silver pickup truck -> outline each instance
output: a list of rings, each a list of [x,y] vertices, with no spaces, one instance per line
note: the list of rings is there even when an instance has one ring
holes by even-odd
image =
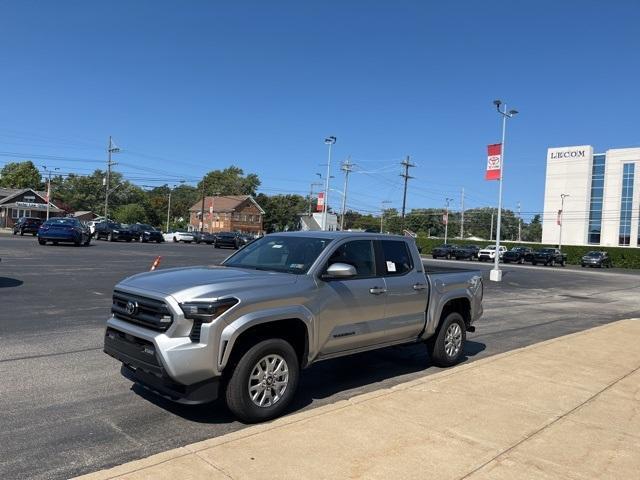
[[[480,273],[462,270],[443,273],[426,273],[414,239],[398,236],[345,232],[295,232],[267,235],[230,256],[220,265],[159,270],[129,277],[116,286],[113,293],[112,315],[107,322],[104,351],[122,362],[122,374],[146,388],[173,401],[190,404],[205,403],[223,395],[231,411],[243,421],[256,422],[276,417],[284,411],[295,393],[301,370],[317,361],[400,344],[425,342],[434,365],[451,366],[461,359],[467,332],[475,330],[473,324],[482,314],[483,283]]]

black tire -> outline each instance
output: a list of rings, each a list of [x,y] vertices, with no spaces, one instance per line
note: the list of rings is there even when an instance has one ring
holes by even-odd
[[[436,334],[431,337],[427,342],[427,344],[432,362],[437,366],[444,367],[449,367],[459,362],[464,353],[464,348],[466,340],[466,328],[463,316],[456,312],[450,312],[443,320]],[[460,335],[460,343],[456,351],[449,355],[446,348],[448,329],[453,329],[452,324],[458,324]]]
[[[130,238],[129,238],[125,240],[127,241],[125,242],[129,243],[133,240]]]
[[[34,236],[37,236],[37,233],[35,232],[33,232],[32,235],[32,236],[36,237]]]
[[[53,241],[52,243],[55,247],[56,245],[57,247],[58,243],[57,241]]]
[[[87,247],[89,246],[91,241],[91,237],[89,236],[85,242],[84,241],[83,246]]]
[[[15,230],[13,230],[13,235],[17,235],[17,231]]]
[[[214,243],[214,248],[220,248],[220,246],[216,243]]]
[[[159,244],[160,243],[162,243],[162,240],[158,239],[156,242]]]
[[[437,256],[436,255],[432,255],[433,260],[434,259],[437,259]]]
[[[535,266],[537,265],[537,263],[534,259],[534,261],[532,261],[532,265]]]
[[[581,265],[582,268],[585,268],[585,264],[583,262]]]
[[[107,236],[107,241],[114,242],[115,240],[115,238],[114,238],[112,233],[108,233]]]
[[[561,267],[565,267],[566,262],[564,261],[565,260],[561,261],[560,265]]]
[[[273,338],[258,342],[242,353],[237,363],[230,365],[232,372],[226,386],[225,397],[227,405],[231,412],[242,421],[250,423],[265,421],[277,417],[283,413],[294,396],[297,388],[299,377],[299,361],[294,349],[287,341],[277,338]],[[249,395],[248,386],[252,371],[257,365],[260,360],[269,355],[277,355],[283,358],[287,365],[289,373],[288,383],[280,399],[270,406],[262,407],[255,404]]]
[[[551,259],[548,263],[549,266],[554,267],[555,267],[555,259]]]
[[[24,236],[24,231],[22,230],[20,230],[20,236]]]
[[[39,239],[38,238],[38,243],[41,245],[46,245],[47,242],[45,241],[47,240]]]
[[[173,242],[176,243],[178,242],[177,236],[176,238],[174,235],[173,240]]]

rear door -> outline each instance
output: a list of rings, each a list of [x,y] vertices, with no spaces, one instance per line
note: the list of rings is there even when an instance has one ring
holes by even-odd
[[[378,252],[379,266],[385,281],[387,292],[385,315],[386,340],[391,341],[415,338],[420,334],[425,324],[429,292],[429,288],[421,262],[416,265],[407,242],[401,239],[395,240],[378,241]]]

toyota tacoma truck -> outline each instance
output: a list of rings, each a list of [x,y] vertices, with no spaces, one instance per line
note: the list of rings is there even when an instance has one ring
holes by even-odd
[[[107,321],[104,343],[105,352],[123,363],[121,373],[141,386],[173,401],[188,404],[206,403],[222,396],[231,411],[244,422],[257,422],[273,418],[283,413],[295,394],[301,370],[318,361],[400,344],[423,343],[429,350],[432,364],[451,367],[462,359],[466,336],[482,313],[483,282],[480,272],[456,269],[433,274],[426,271],[414,240],[406,237],[353,232],[295,232],[266,235],[228,257],[221,265],[166,269],[134,275],[117,284],[113,292],[112,315]]]

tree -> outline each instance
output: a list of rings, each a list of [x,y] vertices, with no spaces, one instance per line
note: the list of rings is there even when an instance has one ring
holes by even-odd
[[[522,238],[524,241],[537,242],[541,242],[542,232],[541,216],[537,213],[533,218],[530,223],[523,226],[522,233]]]
[[[24,162],[11,162],[6,164],[0,171],[0,186],[11,188],[31,188],[35,190],[42,190],[43,186],[42,178],[37,168],[32,161],[26,161]]]
[[[299,215],[308,211],[308,199],[299,195],[291,195],[293,194],[268,196],[263,194],[259,194],[256,199],[257,203],[262,207],[265,212],[263,219],[263,227],[268,233],[291,230],[297,230],[299,225]]]
[[[116,208],[113,214],[113,218],[117,221],[123,223],[132,224],[137,222],[144,223],[156,223],[154,222],[149,222],[147,218],[146,212],[143,206],[137,203],[133,203],[120,206]]]
[[[261,183],[257,174],[249,174],[245,176],[243,170],[235,166],[231,166],[221,170],[209,171],[197,185],[198,190],[202,192],[203,182],[205,195],[250,195],[255,196],[257,190]]]

